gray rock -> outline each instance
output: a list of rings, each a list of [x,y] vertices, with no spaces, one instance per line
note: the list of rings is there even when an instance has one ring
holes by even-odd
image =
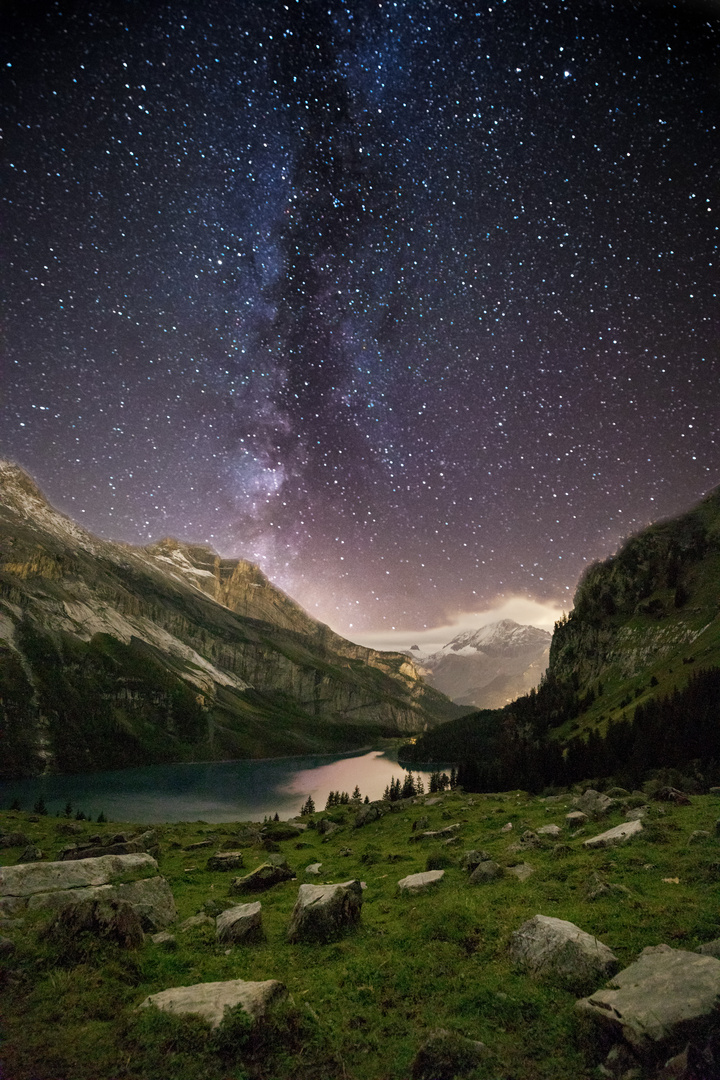
[[[490,859],[490,854],[480,848],[464,852],[461,863],[461,868],[465,870],[471,871],[481,863]]]
[[[566,989],[576,992],[605,979],[618,969],[619,964],[616,958],[607,946],[569,921],[538,914],[523,924],[512,936],[510,944],[510,955],[514,962],[537,978],[549,978],[562,984]]]
[[[406,891],[412,893],[420,892],[437,883],[444,877],[445,870],[440,869],[428,871],[407,876],[398,882],[398,888],[402,891]]]
[[[133,838],[123,833],[114,836],[104,843],[101,837],[94,837],[86,844],[71,845],[62,852],[61,861],[99,857],[109,854],[129,854],[146,852],[156,857],[159,853],[159,846],[157,833],[153,830],[149,830]]]
[[[565,822],[569,828],[577,828],[585,824],[588,820],[588,815],[579,810],[574,810],[565,815]]]
[[[31,843],[30,839],[25,834],[17,832],[12,832],[6,834],[0,835],[0,848],[16,847],[27,848]]]
[[[26,847],[17,860],[17,864],[23,864],[40,862],[45,857],[41,849],[40,849],[33,844],[31,844]]]
[[[560,827],[554,824],[548,824],[537,829],[538,835],[556,837],[560,835],[562,831]]]
[[[355,818],[354,827],[359,828],[381,817],[384,810],[376,803],[371,803],[362,805]]]
[[[309,941],[327,941],[337,936],[359,921],[362,907],[362,886],[360,881],[352,880],[343,883],[323,885],[304,884],[300,886],[296,903],[293,910],[287,936],[288,942]]]
[[[178,930],[185,931],[204,926],[215,926],[215,920],[203,912],[187,918],[179,925]]]
[[[636,962],[614,976],[607,989],[603,989],[575,1003],[578,1010],[615,1038],[622,1037],[642,1059],[654,1059],[658,1052],[682,1046],[689,1036],[698,1037],[707,1032],[717,1016],[717,1002],[720,995],[720,960],[710,956],[673,949],[665,944],[644,949]]]
[[[431,806],[440,804],[444,801],[442,797],[437,797],[433,796],[425,799],[424,804],[426,806]]]
[[[235,906],[221,913],[216,920],[216,936],[218,941],[235,943],[246,942],[261,938],[263,933],[261,905],[258,901]]]
[[[588,839],[583,842],[583,846],[588,849],[603,848],[625,842],[640,833],[644,829],[640,820],[626,822],[596,836]]]
[[[500,878],[504,876],[504,868],[494,861],[489,859],[478,863],[470,876],[469,880],[471,884],[484,884]]]
[[[233,880],[230,887],[231,893],[255,892],[264,891],[279,883],[293,879],[295,875],[282,857],[270,856],[266,862],[257,867],[249,874]]]
[[[144,938],[140,917],[134,907],[129,902],[110,898],[85,900],[69,904],[56,915],[48,929],[48,936],[54,940],[69,943],[71,948],[80,934],[89,933],[103,939],[112,941],[122,948],[138,948],[143,944]]]
[[[525,862],[506,867],[506,873],[513,875],[521,881],[527,880],[534,872],[534,868]]]
[[[217,870],[222,871],[235,870],[244,867],[244,857],[242,851],[228,851],[226,852],[218,852],[209,858],[206,865],[207,870]]]
[[[577,796],[573,799],[572,804],[576,809],[584,813],[589,817],[595,819],[604,816],[617,805],[617,801],[593,789],[588,789],[581,795]]]
[[[340,826],[328,819],[322,818],[318,824],[318,831],[321,835],[330,836],[339,830]]]
[[[322,867],[321,863],[316,862],[308,865],[305,869],[305,873],[317,876],[319,875]]]
[[[175,949],[177,946],[177,939],[174,935],[166,931],[163,931],[150,935],[150,939],[154,944],[166,949]]]
[[[630,809],[625,815],[626,821],[641,821],[645,819],[647,815],[647,808],[643,807],[636,807],[638,808]]]
[[[68,862],[48,862],[18,865],[10,867],[0,867],[0,896],[27,897],[35,894],[109,884],[120,877],[133,874],[139,877],[158,870],[157,861],[147,854],[107,855],[102,857]]]
[[[720,939],[715,939],[715,940],[703,944],[696,949],[697,954],[711,956],[720,959]]]
[[[476,1068],[486,1051],[484,1044],[443,1029],[438,1029],[430,1034],[427,1040],[419,1049],[413,1061],[411,1075],[413,1080],[452,1080],[466,1076]]]
[[[512,823],[508,822],[500,829],[501,834],[502,833],[506,833],[512,831],[513,827]]]
[[[273,1001],[285,995],[286,991],[284,985],[275,979],[258,982],[240,980],[230,980],[225,982],[203,983],[169,989],[150,995],[141,1003],[140,1008],[154,1006],[163,1011],[178,1014],[194,1014],[199,1016],[214,1028],[219,1027],[224,1018],[225,1010],[240,1007],[255,1020],[260,1019]]]

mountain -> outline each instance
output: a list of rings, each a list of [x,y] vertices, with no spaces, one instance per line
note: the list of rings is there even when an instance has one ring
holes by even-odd
[[[497,711],[486,710],[450,722],[401,748],[404,761],[457,761],[460,780],[471,790],[501,790],[515,785],[538,791],[549,785],[566,785],[593,778],[613,776],[625,787],[637,787],[660,769],[664,782],[702,789],[720,780],[720,491],[716,490],[686,514],[652,525],[626,541],[615,555],[590,567],[577,587],[572,612],[555,625],[547,671],[538,689]]]
[[[361,745],[373,737],[423,731],[461,711],[422,680],[415,665],[404,654],[382,653],[352,644],[309,616],[248,561],[222,558],[208,548],[168,539],[144,548],[99,539],[51,506],[28,475],[15,464],[0,461],[0,777],[113,768],[163,761],[220,759],[331,751]]]
[[[430,684],[459,704],[484,709],[501,707],[538,684],[547,665],[552,635],[547,631],[506,619],[458,635],[440,650],[424,657],[417,645],[410,648],[409,653],[417,662]]]

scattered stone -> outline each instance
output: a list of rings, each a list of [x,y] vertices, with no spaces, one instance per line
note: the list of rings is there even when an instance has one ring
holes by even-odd
[[[665,1052],[681,1047],[689,1034],[696,1038],[706,1035],[717,1016],[717,1001],[720,994],[720,959],[659,945],[644,949],[636,962],[614,976],[608,987],[576,1002],[578,1010],[616,1038],[622,1037],[642,1059],[654,1059],[661,1050]]]
[[[29,844],[19,857],[16,864],[23,864],[39,862],[45,858],[44,854],[41,849],[40,849],[33,844]]]
[[[534,868],[525,862],[520,863],[506,868],[506,872],[515,876],[521,881],[527,880],[534,872]]]
[[[214,926],[215,920],[203,912],[187,918],[179,925],[178,930],[185,931],[206,925],[210,926]]]
[[[562,831],[560,827],[554,824],[548,824],[537,829],[537,834],[541,836],[547,836],[556,837],[560,835]]]
[[[354,828],[359,828],[381,817],[385,810],[377,801],[373,803],[364,804],[357,813],[354,823]]]
[[[238,980],[220,982],[202,983],[165,990],[149,996],[141,1003],[140,1008],[153,1006],[164,1011],[177,1014],[196,1014],[216,1029],[222,1023],[226,1009],[232,1009],[238,1006],[256,1021],[263,1016],[271,1002],[286,994],[285,986],[275,979],[258,982]]]
[[[443,1029],[438,1029],[430,1034],[427,1040],[419,1049],[412,1063],[412,1080],[449,1080],[466,1076],[476,1068],[486,1050],[484,1044]]]
[[[589,820],[588,815],[581,811],[575,810],[565,815],[565,822],[569,828],[577,828],[585,824]]]
[[[338,850],[338,855],[341,857],[349,857],[353,855],[352,849],[346,847]]]
[[[487,852],[481,849],[475,849],[464,852],[461,863],[461,868],[471,872],[481,863],[490,859],[491,857]]]
[[[114,942],[122,948],[138,948],[143,944],[144,936],[139,915],[130,903],[113,899],[85,900],[67,905],[55,917],[48,928],[47,934],[51,939],[73,943],[79,934],[90,933]]]
[[[625,842],[640,833],[644,829],[640,820],[623,823],[603,833],[588,839],[583,842],[583,846],[589,849],[602,848]]]
[[[568,797],[565,795],[552,795],[540,800],[549,805],[555,805],[565,800]]]
[[[322,818],[318,824],[318,831],[321,835],[330,836],[335,832],[339,831],[340,827],[338,824],[326,818]]]
[[[295,875],[283,857],[271,855],[266,862],[257,867],[249,874],[233,880],[230,887],[231,893],[235,893],[264,891],[279,883],[293,879]]]
[[[654,794],[653,798],[659,801],[671,801],[678,805],[690,805],[691,800],[687,794],[673,787],[667,786],[660,789]]]
[[[407,876],[398,882],[398,888],[402,891],[406,891],[412,893],[420,892],[437,883],[443,878],[445,872],[442,868],[438,870],[432,870]]]
[[[242,851],[220,851],[208,859],[206,866],[208,870],[215,870],[224,871],[233,870],[244,867],[244,857]]]
[[[424,815],[413,822],[412,829],[414,831],[419,830],[421,831],[427,829],[429,825],[429,819],[427,815]]]
[[[262,922],[261,903],[258,901],[235,906],[221,913],[216,920],[216,936],[218,941],[236,943],[247,942],[261,938],[263,933]]]
[[[511,937],[510,954],[514,962],[537,978],[551,978],[558,981],[568,990],[576,992],[607,978],[619,967],[617,959],[607,946],[569,921],[539,914],[523,924]]]
[[[199,841],[185,846],[182,850],[190,851],[208,847],[212,846],[212,841],[208,839],[207,840]]]
[[[508,821],[500,830],[501,833],[506,833],[512,831],[513,827],[512,823]]]
[[[426,806],[431,806],[435,805],[442,804],[444,800],[440,797],[430,797],[425,799],[424,804]]]
[[[703,944],[695,951],[699,954],[714,957],[720,960],[720,939],[716,939],[714,940]]]
[[[31,845],[31,841],[25,834],[18,832],[0,835],[0,848],[18,847],[25,848]]]
[[[343,883],[323,885],[304,884],[300,886],[297,900],[292,913],[286,940],[293,943],[300,941],[327,941],[339,935],[359,921],[362,907],[362,886],[359,880],[351,880]]]
[[[577,796],[573,799],[572,804],[575,808],[585,814],[589,817],[595,819],[604,816],[617,805],[617,801],[608,797],[608,796],[593,789],[588,789],[581,795]]]
[[[150,935],[150,939],[154,944],[167,949],[173,949],[177,947],[177,941],[176,936],[166,931],[162,931],[157,933]]]
[[[643,807],[637,807],[639,808],[630,809],[625,815],[626,821],[641,821],[645,819],[647,815],[647,808]]]
[[[64,861],[101,857],[105,855],[122,854],[130,854],[146,852],[154,857],[159,856],[159,846],[157,833],[153,830],[149,830],[133,838],[129,833],[119,833],[104,841],[100,835],[90,837],[85,843],[67,846],[61,854],[60,859]]]
[[[471,884],[484,884],[500,878],[504,875],[504,868],[490,858],[481,862],[475,867],[470,876],[469,880]]]
[[[305,869],[305,873],[317,876],[319,875],[322,867],[322,863],[316,862],[308,865]]]

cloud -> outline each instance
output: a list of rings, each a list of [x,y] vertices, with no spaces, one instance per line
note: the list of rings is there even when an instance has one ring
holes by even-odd
[[[506,619],[552,631],[555,623],[562,616],[562,609],[558,604],[543,603],[526,596],[507,597],[501,606],[476,612],[458,612],[451,622],[443,626],[418,630],[380,630],[352,636],[352,640],[363,646],[384,651],[405,651],[416,644],[425,654],[439,649],[463,631],[476,629],[493,622]]]

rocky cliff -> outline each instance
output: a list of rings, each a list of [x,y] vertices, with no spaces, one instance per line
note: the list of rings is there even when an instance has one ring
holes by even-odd
[[[620,717],[628,706],[685,686],[693,670],[720,664],[720,488],[691,511],[679,517],[653,525],[628,540],[614,556],[589,568],[577,589],[571,614],[555,626],[547,677],[572,686],[583,701],[585,722],[601,724]]]
[[[0,776],[110,768],[157,761],[214,759],[323,751],[358,745],[375,735],[420,731],[457,714],[457,708],[423,682],[411,661],[403,654],[379,653],[351,644],[311,618],[245,560],[225,560],[209,549],[168,540],[144,549],[101,540],[52,508],[20,467],[0,461]]]

